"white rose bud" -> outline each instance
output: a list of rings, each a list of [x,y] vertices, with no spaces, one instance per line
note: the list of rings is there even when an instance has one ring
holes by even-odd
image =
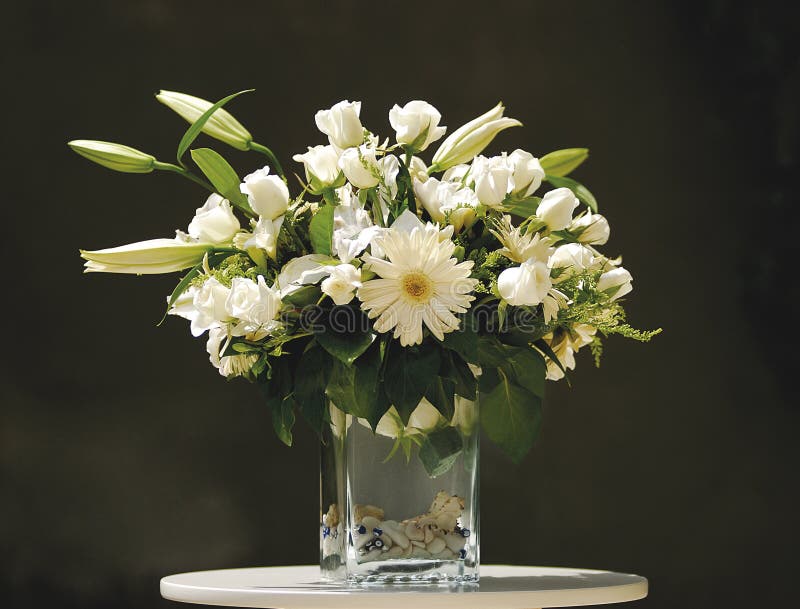
[[[513,169],[513,187],[512,194],[522,198],[531,196],[540,186],[545,176],[545,172],[538,159],[528,152],[518,149],[516,149],[508,156],[508,160]]]
[[[441,115],[435,107],[425,101],[415,100],[409,102],[404,106],[394,105],[389,114],[389,120],[392,127],[396,132],[396,138],[397,142],[406,146],[415,152],[422,152],[433,142],[441,138],[446,131],[446,127],[439,125]]]
[[[269,174],[270,168],[266,166],[246,176],[240,186],[240,191],[247,196],[250,207],[260,216],[272,220],[284,214],[287,209],[290,196],[286,183],[278,176]]]
[[[526,305],[531,306],[539,305],[552,287],[548,266],[543,262],[531,258],[519,266],[506,269],[499,274],[497,282],[497,289],[502,298],[511,305],[518,306]]]
[[[346,178],[357,188],[370,188],[375,186],[380,182],[375,148],[365,145],[360,145],[362,146],[349,148],[343,152],[337,163],[344,173]]]
[[[188,235],[200,241],[218,244],[230,242],[236,232],[240,230],[240,223],[233,213],[230,203],[225,199],[216,193],[210,195],[203,206],[197,209],[194,217],[188,227]]]
[[[309,147],[307,153],[294,155],[293,160],[304,163],[306,176],[309,181],[311,186],[317,191],[327,188],[335,187],[340,180],[341,172],[338,163],[338,154],[332,145],[325,146],[319,145],[314,147]]]
[[[607,293],[612,301],[617,299],[627,294],[632,291],[632,276],[628,270],[622,267],[619,267],[602,274],[599,279],[596,287],[598,291]]]
[[[572,213],[579,203],[573,192],[569,188],[562,187],[550,191],[545,194],[537,209],[536,213],[537,217],[545,223],[550,231],[562,230],[568,226],[572,219]]]
[[[501,102],[494,108],[464,125],[447,137],[436,152],[432,160],[432,166],[437,170],[444,170],[455,165],[467,162],[483,151],[499,132],[507,128],[522,125],[517,119],[503,118],[504,107]]]
[[[137,274],[153,274],[168,273],[192,267],[201,262],[205,254],[212,248],[214,244],[164,238],[149,240],[116,247],[92,251],[80,250],[80,256],[86,260],[84,273],[99,272]]]
[[[569,231],[577,233],[577,240],[582,243],[601,245],[607,243],[610,235],[610,227],[606,218],[599,214],[592,214],[588,213],[570,223]]]
[[[512,169],[505,156],[498,156],[489,158],[482,156],[477,156],[473,164],[471,176],[474,180],[474,189],[479,201],[486,206],[495,208],[500,206],[513,185],[512,179]]]
[[[321,110],[316,113],[315,120],[318,129],[329,137],[330,144],[341,150],[347,148],[360,145],[364,138],[364,130],[360,120],[361,102],[350,102],[345,100],[336,104],[328,110]]]
[[[350,302],[355,296],[355,290],[361,287],[361,271],[350,264],[341,264],[332,268],[328,277],[321,282],[321,289],[323,293],[331,297],[336,305],[344,305]]]

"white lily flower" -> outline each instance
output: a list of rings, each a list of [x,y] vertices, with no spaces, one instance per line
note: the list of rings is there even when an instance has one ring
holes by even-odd
[[[341,264],[331,268],[329,276],[322,281],[321,286],[322,292],[330,297],[336,305],[344,305],[350,302],[355,296],[355,290],[361,287],[361,270],[350,264]]]
[[[339,205],[334,210],[333,233],[333,248],[340,260],[344,263],[349,263],[369,246],[374,236],[379,232],[379,228],[374,226],[368,212],[359,206],[351,205]]]
[[[339,261],[332,257],[320,254],[311,254],[292,259],[283,266],[275,282],[275,288],[279,290],[281,296],[292,293],[304,285],[311,285],[317,283],[329,274],[331,270]]]

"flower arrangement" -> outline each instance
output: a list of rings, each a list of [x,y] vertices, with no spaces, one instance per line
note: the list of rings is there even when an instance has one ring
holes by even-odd
[[[453,396],[480,400],[480,425],[513,460],[520,460],[532,445],[540,423],[545,380],[559,380],[576,367],[575,354],[586,346],[599,364],[603,339],[613,333],[645,342],[659,331],[639,331],[626,324],[622,298],[632,291],[632,277],[617,258],[608,258],[596,248],[609,241],[609,225],[590,190],[568,176],[589,156],[586,148],[561,149],[538,158],[523,149],[490,157],[481,154],[499,132],[522,124],[504,115],[502,103],[446,136],[440,113],[429,103],[416,100],[388,111],[394,138],[383,140],[361,124],[361,102],[343,101],[315,115],[316,125],[329,141],[292,157],[305,168],[295,194],[274,152],[259,143],[223,106],[242,93],[215,102],[164,90],[156,98],[191,124],[178,145],[176,165],[120,144],[82,140],[69,142],[77,153],[112,170],[133,173],[171,171],[209,190],[209,197],[177,236],[99,250],[81,250],[86,272],[146,274],[187,271],[167,300],[167,314],[187,318],[193,336],[206,335],[210,361],[225,378],[242,377],[259,385],[269,407],[278,437],[290,446],[297,411],[318,431],[333,419],[329,402],[376,430],[414,440],[421,428],[451,423],[458,418]],[[237,149],[263,154],[269,164],[241,178],[222,156],[210,148],[191,148],[201,132]],[[429,163],[420,156],[441,140]],[[191,170],[186,152],[198,170]]]

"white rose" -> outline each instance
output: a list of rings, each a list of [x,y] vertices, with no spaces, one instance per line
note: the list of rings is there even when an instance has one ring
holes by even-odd
[[[341,173],[338,164],[338,154],[332,145],[325,146],[319,145],[314,147],[309,147],[307,153],[301,155],[297,154],[293,156],[293,160],[304,163],[306,176],[313,188],[319,189],[333,187],[339,179]]]
[[[551,380],[558,380],[564,377],[564,373],[562,367],[566,370],[574,370],[576,364],[574,354],[574,350],[571,345],[571,342],[566,334],[562,336],[558,343],[554,343],[554,336],[552,332],[543,337],[543,340],[550,344],[551,349],[561,365],[561,367],[547,356],[547,366],[546,379]]]
[[[466,175],[467,176],[471,169],[471,165],[462,163],[454,166],[445,171],[442,176],[442,181],[459,182],[463,182]]]
[[[277,175],[269,175],[270,167],[266,166],[246,176],[240,187],[240,191],[247,196],[251,208],[260,216],[272,220],[284,214],[287,209],[290,196],[286,183]]]
[[[623,267],[619,267],[602,274],[599,279],[596,286],[598,291],[607,293],[612,301],[625,295],[632,291],[632,276],[628,270]]]
[[[249,333],[270,327],[281,309],[281,300],[278,292],[267,285],[263,276],[259,275],[256,282],[247,278],[237,277],[232,280],[230,292],[226,300],[225,307],[229,315],[244,322],[234,333],[239,334]]]
[[[304,285],[315,284],[328,275],[336,260],[332,257],[320,254],[311,254],[291,259],[281,270],[276,280],[276,286],[282,294],[289,294]]]
[[[518,267],[511,267],[501,272],[497,280],[498,291],[503,299],[510,304],[516,306],[527,305],[531,306],[538,305],[545,298],[552,286],[548,267],[544,262],[531,258]]]
[[[230,242],[234,235],[240,228],[240,223],[234,214],[228,201],[216,193],[209,196],[204,205],[196,210],[195,216],[187,228],[190,236],[197,240],[216,244]]]
[[[315,116],[315,121],[318,129],[329,137],[330,144],[338,148],[343,149],[360,145],[364,138],[364,131],[360,119],[361,102],[341,101],[329,109],[318,111]]]
[[[434,107],[425,101],[416,100],[408,102],[405,106],[394,105],[389,113],[389,120],[392,127],[396,132],[396,139],[398,143],[411,147],[415,153],[424,151],[431,143],[441,138],[446,131],[446,127],[438,125],[442,115]]]
[[[428,213],[433,221],[443,225],[448,222],[453,226],[455,231],[459,231],[465,226],[470,227],[475,219],[475,209],[479,203],[475,192],[457,182],[440,181],[435,178],[430,178],[425,182],[414,179],[414,191],[417,199]]]
[[[370,188],[376,186],[380,181],[375,148],[364,145],[357,147],[352,147],[345,150],[339,158],[338,163],[339,168],[341,168],[349,182],[358,188]]]
[[[508,161],[513,170],[513,186],[512,193],[519,197],[527,197],[533,194],[539,187],[545,176],[545,172],[538,159],[528,152],[518,149],[512,152],[508,157]]]
[[[474,189],[479,201],[483,204],[490,207],[499,207],[514,184],[511,179],[513,170],[504,155],[489,158],[482,156],[476,157],[473,163],[471,176],[474,180]]]
[[[275,260],[277,255],[277,241],[284,218],[281,214],[276,220],[270,220],[264,217],[260,217],[253,227],[253,232],[251,232],[243,245],[244,249],[257,248],[264,250],[271,259]],[[237,241],[241,241],[240,237]]]
[[[423,182],[428,179],[427,166],[421,158],[417,156],[412,156],[408,169],[410,176]]]
[[[537,209],[536,214],[538,218],[544,222],[549,230],[554,231],[561,230],[567,227],[570,223],[572,219],[572,213],[579,203],[573,192],[565,187],[561,187],[550,191],[545,194]]]
[[[321,289],[323,293],[331,297],[336,305],[344,305],[350,302],[355,296],[355,290],[362,286],[361,277],[361,271],[350,264],[341,264],[332,268],[329,276],[321,282]]]
[[[586,270],[601,270],[605,262],[602,257],[596,256],[592,250],[585,246],[579,243],[569,243],[556,248],[549,260],[549,266],[554,269],[565,268],[568,270],[558,277],[567,277],[574,273]]]
[[[593,214],[587,213],[572,222],[569,228],[571,232],[577,233],[577,240],[582,243],[601,245],[606,244],[610,236],[610,227],[606,218],[599,214]]]
[[[193,305],[197,312],[191,324],[191,331],[194,336],[198,336],[210,328],[228,320],[230,316],[226,308],[226,303],[230,290],[215,278],[211,277],[198,289],[194,292]]]

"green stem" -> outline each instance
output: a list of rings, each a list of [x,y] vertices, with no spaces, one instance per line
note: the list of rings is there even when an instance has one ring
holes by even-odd
[[[282,177],[284,177],[284,173],[281,165],[274,153],[268,148],[254,141],[250,141],[248,146],[250,150],[264,154],[268,159],[270,163],[273,167],[276,173]]]
[[[216,190],[211,184],[196,176],[186,169],[182,167],[169,163],[166,163],[155,161],[153,167],[157,170],[169,171],[182,176],[214,193]]]

